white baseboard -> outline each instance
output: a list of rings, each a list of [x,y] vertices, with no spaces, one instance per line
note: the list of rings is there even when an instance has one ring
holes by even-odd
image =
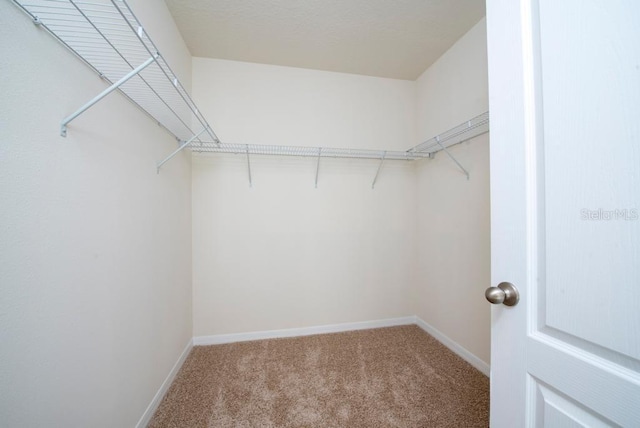
[[[318,326],[253,332],[194,337],[193,341],[194,345],[212,345],[265,339],[303,336],[359,330],[386,327],[416,324],[416,316],[404,317],[380,320],[337,324]]]
[[[488,377],[490,376],[490,366],[472,353],[450,338],[417,316],[415,318],[415,322],[419,327],[439,341],[448,348],[470,364]]]
[[[173,381],[178,372],[182,366],[193,346],[193,340],[190,340],[183,351],[179,358],[162,384],[149,405],[136,425],[136,428],[143,428],[147,426],[160,403]]]
[[[266,339],[303,336],[350,331],[395,326],[415,324],[435,338],[452,351],[488,377],[490,373],[490,366],[465,348],[417,316],[409,316],[405,317],[370,321],[297,328],[240,333],[205,336],[198,336],[193,338],[193,345],[212,345]]]

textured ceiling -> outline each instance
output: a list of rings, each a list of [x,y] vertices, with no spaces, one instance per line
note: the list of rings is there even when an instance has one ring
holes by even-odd
[[[411,80],[415,79],[485,15],[485,0],[165,0],[192,55],[196,56],[306,68]]]

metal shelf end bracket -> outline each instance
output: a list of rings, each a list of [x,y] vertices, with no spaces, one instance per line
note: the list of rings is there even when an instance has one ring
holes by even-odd
[[[98,102],[125,83],[130,79],[135,76],[155,61],[159,57],[159,53],[156,53],[137,67],[133,69],[119,80],[103,91],[98,95],[81,107],[74,113],[64,119],[61,124],[61,130],[60,134],[63,138],[67,136],[67,124],[76,118]]]

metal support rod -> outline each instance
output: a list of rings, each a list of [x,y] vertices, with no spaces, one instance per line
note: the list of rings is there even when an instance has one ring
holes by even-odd
[[[459,168],[463,171],[467,178],[468,181],[469,179],[469,174],[468,172],[456,159],[442,144],[440,141],[439,136],[437,136],[436,139],[437,144],[441,147],[444,152],[454,161]]]
[[[252,187],[252,183],[251,166],[250,161],[249,146],[247,143],[246,147],[247,163],[248,169],[248,173],[249,183],[250,187]]]
[[[386,155],[386,150],[382,155],[380,163],[377,170],[376,174],[372,183],[372,189],[374,189],[374,187],[381,169],[383,165]]]
[[[197,134],[196,134],[182,144],[173,152],[163,160],[157,163],[157,172],[158,174],[161,167],[161,166],[172,158],[178,153],[188,146],[190,144],[203,133],[208,129],[204,127],[204,129]]]
[[[132,70],[115,83],[95,97],[74,113],[63,120],[61,124],[61,136],[66,138],[67,130],[67,124],[112,92],[118,88],[130,79],[139,73],[152,63],[160,56],[156,53],[139,66]]]
[[[321,154],[322,148],[321,146],[318,150],[318,154],[316,171],[315,180],[315,188],[317,188],[318,183],[319,167]]]

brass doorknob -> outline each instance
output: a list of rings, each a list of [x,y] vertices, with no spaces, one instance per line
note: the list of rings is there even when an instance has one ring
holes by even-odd
[[[488,301],[493,304],[503,304],[507,306],[513,306],[517,304],[519,300],[519,294],[517,288],[512,284],[508,282],[502,282],[496,287],[489,287],[485,292],[485,296]]]

